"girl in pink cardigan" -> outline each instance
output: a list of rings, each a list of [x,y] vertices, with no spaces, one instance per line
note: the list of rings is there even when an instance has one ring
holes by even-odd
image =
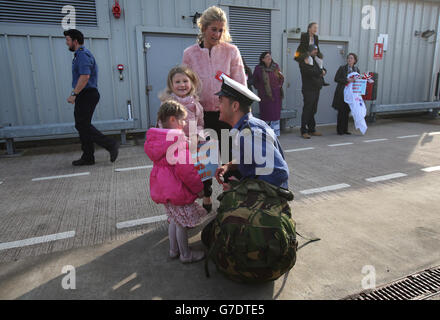
[[[204,115],[203,108],[199,101],[198,94],[200,87],[200,81],[196,73],[186,66],[179,66],[171,69],[168,76],[167,83],[167,88],[159,97],[162,103],[170,100],[174,100],[185,106],[187,113],[186,124],[183,130],[188,138],[189,137],[195,134],[203,138],[204,122]],[[196,129],[196,132],[190,132],[190,128]]]
[[[214,94],[221,90],[222,82],[218,76],[222,73],[226,74],[241,84],[246,85],[246,79],[243,62],[239,49],[235,45],[229,44],[232,40],[228,30],[227,14],[220,8],[214,6],[207,9],[202,15],[198,22],[200,33],[198,37],[198,42],[184,51],[183,60],[183,64],[186,65],[196,72],[202,83],[202,91],[200,95],[200,102],[204,110],[204,125],[205,129],[212,129],[216,131],[219,141],[219,146],[221,146],[221,129],[231,130],[231,126],[219,120],[220,115],[219,111],[220,107],[219,98]],[[212,179],[205,182],[203,206],[208,212],[212,210]],[[229,158],[231,158],[231,151],[229,151]]]
[[[188,239],[187,228],[191,228],[200,223],[202,217],[206,215],[206,210],[196,203],[196,199],[203,196],[203,183],[192,161],[187,139],[183,131],[187,114],[185,108],[180,104],[174,101],[168,101],[162,104],[157,117],[162,123],[163,128],[155,128],[148,130],[144,150],[154,164],[150,177],[150,193],[154,202],[164,205],[168,216],[169,227],[170,257],[174,259],[180,257],[181,263],[190,263],[202,260],[205,255],[203,251],[191,250],[188,245]]]

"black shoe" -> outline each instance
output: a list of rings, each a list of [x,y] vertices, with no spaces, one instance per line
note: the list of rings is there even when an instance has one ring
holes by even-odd
[[[330,86],[330,84],[325,82],[324,81],[323,86]]]
[[[118,156],[120,144],[119,142],[116,142],[115,146],[109,151],[110,153],[110,160],[113,164],[115,162]]]
[[[345,134],[343,133],[338,133],[340,132],[336,133],[341,136]]]
[[[345,135],[352,135],[352,133],[347,131],[348,132],[344,132]]]
[[[206,205],[207,204],[203,204],[203,208],[208,212],[206,213],[210,213],[212,210],[212,204]]]
[[[90,160],[78,159],[80,160],[73,161],[72,164],[74,166],[86,166],[95,165],[95,161],[94,160]]]

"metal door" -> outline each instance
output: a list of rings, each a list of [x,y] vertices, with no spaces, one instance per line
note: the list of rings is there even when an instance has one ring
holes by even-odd
[[[346,63],[346,43],[324,42],[323,40],[320,44],[320,49],[324,56],[324,66],[327,70],[327,74],[325,78],[326,82],[331,86],[324,87],[321,91],[317,115],[315,117],[317,124],[331,124],[337,122],[337,113],[331,106],[337,85],[334,81],[335,74],[340,66]],[[303,106],[302,83],[299,65],[294,59],[294,56],[299,44],[299,39],[288,43],[288,66],[287,77],[288,81],[286,94],[287,102],[287,108],[297,109],[297,116],[294,122],[296,126],[300,126]]]
[[[186,48],[196,43],[196,37],[193,35],[188,36],[182,35],[147,34],[146,34],[144,39],[147,47],[146,52],[146,58],[147,78],[146,89],[150,126],[155,126],[157,121],[157,115],[160,105],[159,94],[167,87],[167,77],[170,69],[182,63],[183,53]]]

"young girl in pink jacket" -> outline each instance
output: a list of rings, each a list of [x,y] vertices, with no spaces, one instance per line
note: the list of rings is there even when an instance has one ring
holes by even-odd
[[[200,223],[201,218],[207,214],[206,210],[196,203],[196,199],[203,196],[203,183],[191,159],[188,142],[183,130],[187,113],[184,107],[177,102],[171,100],[162,104],[159,111],[158,116],[163,128],[155,128],[148,130],[144,150],[154,164],[150,177],[150,193],[154,202],[164,205],[168,216],[169,227],[170,257],[174,259],[180,257],[181,263],[190,263],[202,260],[205,255],[203,251],[191,250],[188,245],[187,228],[191,228]]]
[[[179,66],[171,69],[168,75],[167,84],[167,88],[159,97],[162,103],[171,100],[177,101],[185,107],[188,115],[185,120],[186,124],[183,130],[187,137],[196,134],[201,137],[203,137],[204,123],[204,113],[203,108],[199,101],[198,93],[200,92],[200,81],[197,75],[193,70],[186,66]],[[195,132],[190,132],[191,127],[197,130]]]

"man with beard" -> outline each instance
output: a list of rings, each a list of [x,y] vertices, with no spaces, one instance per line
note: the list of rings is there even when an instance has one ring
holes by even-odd
[[[72,65],[72,89],[71,96],[67,99],[68,103],[75,104],[74,114],[75,122],[75,127],[79,133],[83,154],[79,160],[73,161],[73,166],[95,165],[94,150],[94,143],[106,149],[110,154],[110,161],[115,162],[118,155],[119,143],[112,139],[104,135],[91,124],[92,117],[100,98],[99,92],[97,88],[98,76],[98,67],[92,54],[84,45],[84,37],[82,33],[74,28],[63,32],[66,39],[66,44],[71,52],[74,52],[74,57]]]

